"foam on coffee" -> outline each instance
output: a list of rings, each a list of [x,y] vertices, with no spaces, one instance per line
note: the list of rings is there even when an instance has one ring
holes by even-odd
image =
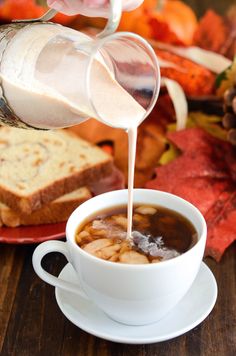
[[[141,264],[156,263],[174,258],[190,249],[197,241],[197,234],[195,229],[191,223],[186,218],[172,210],[157,206],[149,206],[143,205],[134,207],[132,240],[127,239],[127,207],[123,206],[107,209],[91,217],[80,226],[78,228],[75,239],[77,244],[85,251],[99,258],[113,262],[117,262],[131,264]]]

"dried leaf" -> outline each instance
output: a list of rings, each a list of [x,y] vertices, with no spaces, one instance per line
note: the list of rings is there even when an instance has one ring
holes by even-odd
[[[135,187],[143,187],[146,182],[151,178],[154,172],[154,167],[157,165],[160,158],[165,149],[166,141],[160,129],[157,124],[152,124],[148,119],[140,126],[139,130],[137,148],[136,164],[135,173]]]
[[[208,115],[201,112],[190,112],[188,116],[186,126],[188,128],[200,127],[213,136],[222,140],[226,140],[227,138],[227,130],[223,129],[221,124],[222,120],[223,119],[219,116],[213,115]],[[176,131],[176,124],[172,124],[168,125],[168,132],[175,131]]]
[[[200,128],[193,128],[167,134],[169,140],[179,148],[183,153],[177,158],[164,166],[159,166],[156,170],[157,177],[146,184],[147,188],[162,190],[175,194],[189,201],[198,207],[205,217],[208,225],[208,232],[206,254],[214,257],[218,262],[227,247],[236,240],[236,235],[235,221],[236,213],[236,197],[235,152],[233,147],[228,143],[213,137]]]
[[[194,46],[186,47],[180,47],[158,42],[158,43],[155,45],[161,49],[169,51],[179,56],[181,56],[192,61],[217,74],[221,73],[223,71],[231,65],[232,61],[220,54]],[[152,41],[152,46],[155,43]]]
[[[147,180],[150,179],[153,174],[154,168],[157,164],[161,156],[165,149],[165,141],[162,130],[157,126],[158,118],[156,118],[154,123],[151,117],[145,120],[138,130],[138,137],[136,161],[135,182],[135,187],[143,187]],[[124,172],[126,183],[127,185],[128,167],[128,141],[126,132],[124,130],[112,128],[101,123],[94,119],[91,119],[81,124],[68,129],[76,133],[81,137],[93,143],[98,144],[105,141],[112,141],[114,146],[114,162],[117,168]]]
[[[162,155],[159,161],[160,166],[161,165],[164,165],[169,163],[179,156],[180,153],[178,149],[173,144],[169,143],[169,147],[168,148]]]
[[[176,48],[178,47],[170,46],[162,43],[160,48],[159,43],[155,42],[155,45],[152,41],[153,46],[158,58],[165,61],[165,66],[161,66],[161,73],[162,77],[166,77],[175,81],[179,83],[183,89],[186,95],[191,96],[201,96],[210,95],[214,92],[215,84],[215,75],[207,69],[195,63],[191,60],[185,58],[177,53],[172,53],[172,48]],[[167,67],[168,62],[175,64],[175,69],[173,66]],[[179,70],[178,67],[185,69],[183,70]]]
[[[236,6],[235,4],[231,6],[227,12],[226,17],[226,19],[229,25],[230,29],[230,33],[226,43],[225,47],[227,51],[226,54],[229,58],[233,58],[235,56],[236,52]]]
[[[231,66],[221,73],[219,75],[216,79],[216,85],[218,89],[217,90],[217,95],[222,96],[226,90],[232,87],[236,82],[236,55]]]
[[[166,87],[169,95],[171,99],[175,110],[177,124],[176,122],[176,129],[179,130],[184,129],[186,126],[188,111],[188,106],[186,97],[184,92],[182,88],[176,81],[163,77],[162,78],[162,82]]]
[[[213,9],[209,9],[200,20],[199,24],[194,36],[194,44],[204,49],[209,50],[220,53],[223,53],[222,50],[227,39],[229,34],[229,29],[228,25],[223,16],[218,15]]]

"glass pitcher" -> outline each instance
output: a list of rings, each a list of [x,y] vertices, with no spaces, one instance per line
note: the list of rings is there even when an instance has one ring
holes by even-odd
[[[125,32],[114,32],[118,25],[121,13],[121,1],[113,0],[111,4],[111,13],[106,28],[94,38],[89,36],[84,33],[53,23],[35,20],[21,21],[0,27],[0,123],[7,125],[24,128],[51,129],[69,127],[80,123],[92,117],[111,126],[126,129],[132,122],[136,125],[142,122],[152,109],[158,97],[160,81],[160,74],[156,56],[150,45],[142,38],[136,34]]]

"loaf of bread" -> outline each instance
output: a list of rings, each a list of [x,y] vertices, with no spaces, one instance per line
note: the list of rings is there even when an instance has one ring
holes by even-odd
[[[83,187],[76,190],[70,193],[64,195],[30,214],[26,214],[15,211],[4,204],[0,202],[0,226],[4,225],[10,227],[15,227],[25,225],[36,225],[54,223],[62,222],[67,220],[72,212],[82,203],[92,197],[91,193],[87,188]]]
[[[74,134],[66,130],[50,131],[35,131],[19,129],[7,127],[0,127],[0,201],[15,211],[19,211],[22,214],[29,214],[58,198],[80,187],[83,187],[111,174],[113,167],[113,161],[111,157],[101,149],[81,139]]]

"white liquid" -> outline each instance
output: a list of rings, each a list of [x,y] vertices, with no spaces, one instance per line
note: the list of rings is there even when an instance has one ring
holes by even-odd
[[[133,206],[133,200],[134,184],[135,162],[136,157],[137,135],[137,126],[133,126],[128,129],[128,151],[129,149],[128,156],[128,215],[127,234],[127,238],[131,240],[132,240],[132,228]]]
[[[128,175],[128,221],[127,236],[131,239],[132,227],[133,193],[137,131],[137,127],[144,117],[145,111],[137,101],[115,81],[112,74],[104,64],[103,60],[98,57],[93,62],[91,72],[91,100],[96,108],[97,114],[89,102],[84,84],[88,58],[87,55],[75,49],[73,42],[60,38],[55,39],[56,35],[67,35],[76,42],[90,41],[89,37],[76,31],[68,29],[66,33],[64,28],[50,25],[39,25],[25,28],[18,33],[10,43],[3,56],[1,77],[5,96],[9,104],[16,114],[24,121],[32,126],[44,128],[53,128],[66,127],[80,123],[89,117],[102,118],[104,122],[114,127],[121,127],[128,131],[129,146]]]

